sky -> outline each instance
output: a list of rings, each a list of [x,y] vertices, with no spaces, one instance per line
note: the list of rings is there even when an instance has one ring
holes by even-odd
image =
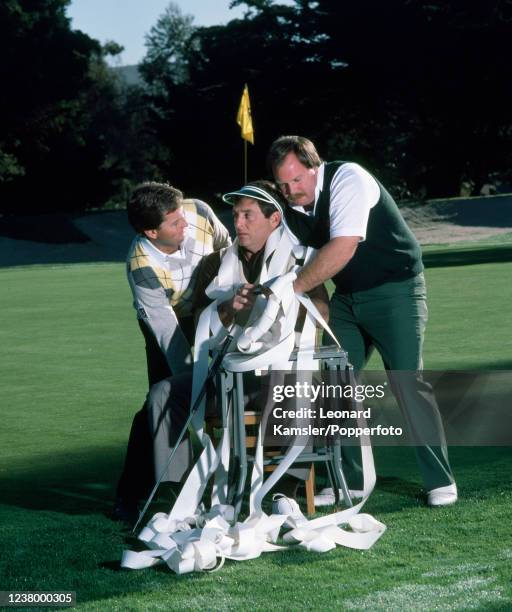
[[[125,48],[121,56],[113,62],[117,65],[125,65],[138,64],[145,54],[144,36],[156,22],[171,0],[72,0],[66,13],[72,20],[72,28],[81,30],[102,43],[112,39]],[[246,10],[245,6],[229,9],[230,0],[174,0],[184,13],[194,15],[194,25],[205,26],[222,24],[236,18],[241,18]],[[291,0],[281,0],[279,4],[294,4]]]

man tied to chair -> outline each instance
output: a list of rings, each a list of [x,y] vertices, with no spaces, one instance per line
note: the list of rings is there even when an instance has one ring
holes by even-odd
[[[263,266],[269,266],[275,251],[269,245],[275,245],[284,229],[281,223],[281,214],[271,200],[282,201],[282,196],[269,181],[256,181],[239,190],[225,195],[223,199],[232,205],[236,238],[234,246],[237,250],[238,264],[236,273],[238,288],[232,297],[220,304],[217,312],[223,325],[228,329],[234,322],[242,326],[247,322],[259,291],[260,276]],[[167,379],[153,386],[148,398],[148,409],[153,430],[154,444],[155,473],[157,478],[168,469],[162,481],[172,480],[176,466],[171,465],[166,469],[168,453],[188,416],[191,381],[191,376]],[[198,313],[211,302],[205,293],[206,288],[217,276],[227,249],[222,249],[204,258],[201,264],[194,297],[194,307]],[[308,293],[322,316],[328,317],[328,295],[322,284]],[[286,494],[293,494],[299,481],[292,477],[280,482],[279,490]],[[302,469],[291,472],[305,481],[310,469]],[[292,253],[288,253],[289,261],[286,269],[290,269],[297,263]]]

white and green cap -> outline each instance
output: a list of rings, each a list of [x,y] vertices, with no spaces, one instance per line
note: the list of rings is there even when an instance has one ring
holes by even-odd
[[[277,201],[275,197],[266,190],[258,186],[248,184],[236,191],[226,193],[222,197],[223,201],[231,205],[235,204],[238,198],[245,197],[265,202],[266,203],[274,205],[276,209],[280,212],[282,217],[284,218],[284,212],[281,204]]]

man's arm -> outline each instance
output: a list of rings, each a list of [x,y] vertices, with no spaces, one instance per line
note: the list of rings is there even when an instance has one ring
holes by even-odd
[[[170,304],[163,287],[159,286],[144,286],[136,283],[129,277],[138,318],[141,319],[154,336],[169,365],[170,370],[174,374],[189,370],[192,362],[190,346],[180,326],[174,310]]]
[[[323,319],[328,323],[329,317],[329,297],[324,284],[322,284],[307,292],[307,294],[316,307]],[[303,328],[306,315],[306,309],[301,303],[295,327],[296,331],[300,332]],[[317,322],[317,328],[321,327],[320,323]]]
[[[231,245],[231,239],[228,231],[209,205],[204,202],[200,201],[206,208],[207,216],[213,230],[213,250],[216,251]]]
[[[229,327],[236,318],[237,314],[247,310],[251,310],[254,305],[257,296],[250,290],[255,286],[251,284],[245,284],[239,288],[235,295],[231,299],[219,304],[218,309],[219,318],[225,327]]]
[[[307,292],[313,303],[316,307],[324,320],[328,323],[329,317],[329,298],[328,293],[324,284],[322,284]]]
[[[203,309],[207,307],[213,300],[206,295],[206,289],[212,281],[217,275],[220,267],[221,257],[225,251],[216,251],[203,257],[199,264],[197,272],[197,279],[191,299],[192,311],[197,318]]]
[[[229,233],[227,229],[215,215],[216,221],[214,227],[214,242],[213,247],[215,251],[217,251],[223,248],[230,246],[232,242]]]
[[[346,266],[356,251],[360,238],[359,236],[341,236],[332,239],[317,252],[312,261],[305,266],[300,270],[294,283],[294,290],[299,293],[306,292],[311,290],[334,276]]]
[[[236,318],[238,314],[252,309],[254,305],[257,295],[252,290],[255,286],[251,284],[244,284],[231,299],[224,302],[219,305],[218,310],[219,317],[222,323],[225,327],[229,327]],[[322,284],[307,292],[309,296],[323,318],[328,322],[329,314],[329,310],[328,306],[329,300],[327,291],[324,285]],[[305,313],[305,309],[301,306],[297,321],[297,325],[301,327],[304,321]]]

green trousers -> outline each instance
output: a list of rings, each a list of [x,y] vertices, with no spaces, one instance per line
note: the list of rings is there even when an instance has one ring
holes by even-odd
[[[421,377],[423,339],[428,316],[425,281],[422,273],[404,281],[386,283],[365,291],[343,294],[335,290],[330,303],[330,327],[346,351],[356,373],[364,367],[374,348],[378,351],[388,372],[391,388],[404,417],[412,440],[425,439],[439,441],[414,447],[419,468],[426,491],[455,482],[449,463],[442,422],[431,386]],[[360,447],[355,446],[343,446],[344,471],[350,489],[363,489]],[[326,344],[330,343],[328,338],[324,338]]]

